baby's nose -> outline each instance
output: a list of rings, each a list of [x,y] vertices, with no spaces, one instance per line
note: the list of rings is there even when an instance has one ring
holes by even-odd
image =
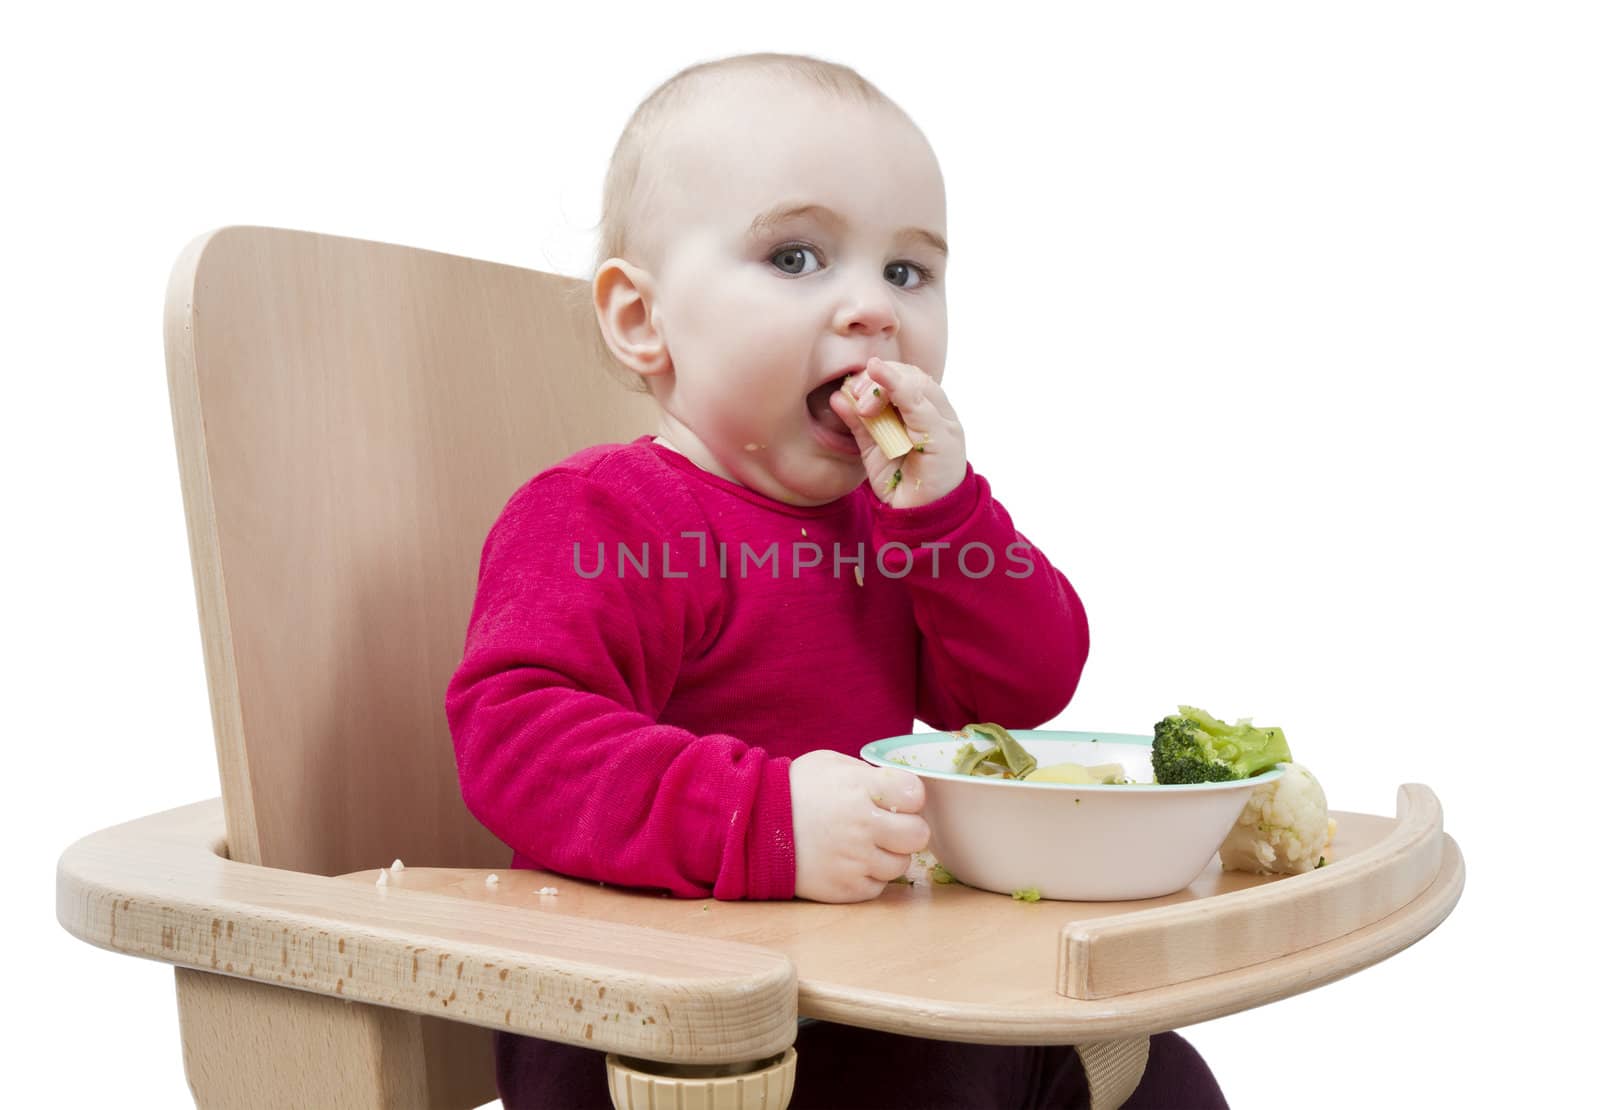
[[[898,332],[898,316],[888,295],[874,292],[857,295],[841,304],[836,320],[836,329],[842,333],[875,336],[892,336]]]
[[[853,332],[877,335],[891,336],[898,331],[898,316],[892,309],[885,307],[869,306],[860,308],[853,314],[850,327]]]

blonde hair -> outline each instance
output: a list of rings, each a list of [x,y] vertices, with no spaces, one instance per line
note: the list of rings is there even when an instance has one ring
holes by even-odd
[[[706,85],[715,83],[718,78],[752,74],[769,75],[806,84],[843,99],[887,107],[905,116],[904,111],[867,79],[848,66],[805,55],[766,52],[736,55],[688,66],[657,86],[633,111],[612,152],[604,182],[597,249],[589,277],[591,281],[606,260],[616,257],[640,264],[639,245],[631,229],[638,212],[640,177],[651,145],[672,118]],[[638,392],[648,392],[645,382],[630,374],[624,384]],[[595,338],[610,355],[599,335],[597,324]]]

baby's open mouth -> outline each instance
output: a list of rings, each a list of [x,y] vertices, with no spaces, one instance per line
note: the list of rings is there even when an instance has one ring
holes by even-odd
[[[812,390],[806,397],[807,407],[814,420],[825,428],[842,436],[853,438],[847,426],[830,407],[829,398],[839,388],[841,379],[834,379]]]

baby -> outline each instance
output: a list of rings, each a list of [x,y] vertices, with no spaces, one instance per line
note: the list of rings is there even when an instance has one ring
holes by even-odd
[[[967,460],[963,428],[945,389],[947,240],[942,176],[931,146],[905,113],[851,69],[802,56],[751,54],[693,67],[668,80],[639,106],[619,140],[606,181],[600,259],[591,287],[601,335],[612,357],[659,406],[658,434],[582,450],[533,478],[513,495],[486,539],[463,659],[446,696],[464,800],[476,817],[515,851],[513,865],[697,898],[857,901],[875,898],[928,842],[920,779],[855,758],[865,742],[910,732],[914,718],[944,730],[983,720],[1025,729],[1051,720],[1072,697],[1088,651],[1087,619],[1072,585],[1021,533]],[[1088,1105],[1081,1066],[1070,1047],[966,1046],[807,1021],[796,1040],[803,1062],[792,1107]],[[506,1107],[609,1107],[600,1052],[500,1033],[496,1061]],[[1134,1106],[1225,1106],[1203,1061],[1173,1033],[1159,1036]],[[893,405],[914,446],[890,458],[865,425]]]

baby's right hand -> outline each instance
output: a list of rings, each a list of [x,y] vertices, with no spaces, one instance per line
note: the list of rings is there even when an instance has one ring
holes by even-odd
[[[927,847],[929,827],[919,814],[925,801],[922,780],[909,772],[877,767],[833,751],[820,750],[795,758],[789,768],[796,857],[796,897],[823,902],[849,902],[869,900],[878,896],[889,882],[905,874],[912,853]]]

